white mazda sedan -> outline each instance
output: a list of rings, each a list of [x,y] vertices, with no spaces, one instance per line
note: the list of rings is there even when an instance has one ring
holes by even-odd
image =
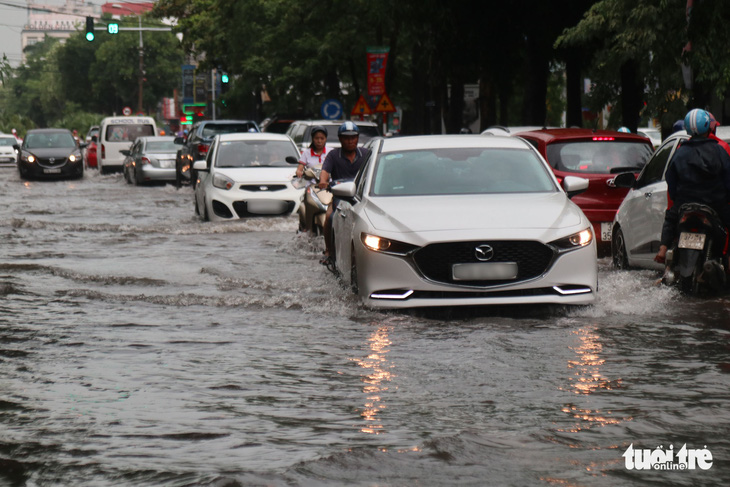
[[[587,189],[588,180],[566,176],[561,186],[548,165],[533,147],[520,138],[459,135],[375,139],[370,144],[371,154],[354,181],[336,185],[332,191],[341,201],[333,219],[336,270],[369,307],[398,308],[467,305],[550,303],[581,305],[594,302],[597,289],[597,265],[596,246],[591,224],[582,212],[569,198]]]
[[[273,215],[288,215],[296,212],[302,199],[304,189],[296,189],[291,182],[295,175],[299,152],[291,139],[287,135],[272,133],[233,133],[217,135],[210,146],[206,160],[195,161],[193,168],[199,173],[195,191],[195,210],[204,220],[225,221],[252,216]]]

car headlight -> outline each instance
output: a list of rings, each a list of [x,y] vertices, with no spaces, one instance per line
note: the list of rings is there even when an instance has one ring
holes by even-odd
[[[551,245],[557,248],[559,252],[564,252],[587,246],[593,241],[593,233],[591,227],[566,237],[551,242]]]
[[[217,173],[213,176],[213,181],[212,183],[214,187],[226,190],[230,190],[234,186],[235,182],[230,178],[221,174]]]
[[[30,154],[23,154],[21,158],[21,160],[29,163],[35,163],[36,161],[36,159],[34,155]]]
[[[81,161],[82,159],[81,154],[79,153],[72,153],[68,158],[68,159],[70,162],[74,162]]]
[[[366,233],[361,233],[361,240],[365,247],[372,251],[403,256],[419,248],[418,246]]]

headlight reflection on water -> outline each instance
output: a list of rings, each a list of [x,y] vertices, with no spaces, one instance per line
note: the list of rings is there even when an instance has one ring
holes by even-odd
[[[372,333],[368,340],[370,352],[365,359],[356,359],[359,366],[369,372],[362,379],[364,383],[363,391],[366,395],[366,401],[360,415],[366,421],[360,431],[369,434],[378,434],[383,433],[383,425],[379,422],[378,413],[387,407],[382,399],[382,393],[388,390],[388,383],[394,375],[388,370],[390,366],[387,359],[388,348],[392,343],[389,337],[389,327],[382,326]]]

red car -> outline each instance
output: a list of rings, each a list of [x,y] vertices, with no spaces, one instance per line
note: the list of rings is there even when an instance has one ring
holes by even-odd
[[[634,134],[610,131],[596,131],[589,129],[566,128],[537,130],[514,134],[532,144],[549,163],[560,182],[566,176],[578,176],[589,180],[588,190],[572,199],[583,211],[592,224],[597,238],[599,256],[610,255],[611,229],[615,215],[628,190],[627,188],[618,188],[612,183],[616,174],[624,172],[640,172],[653,152],[653,147],[649,139]]]

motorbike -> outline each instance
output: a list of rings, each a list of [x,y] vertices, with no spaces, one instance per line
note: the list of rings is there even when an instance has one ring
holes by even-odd
[[[303,201],[298,210],[299,218],[299,227],[300,231],[310,232],[315,235],[323,235],[323,231],[327,208],[332,199],[332,192],[318,188],[320,169],[306,168],[300,181],[298,184],[306,184],[306,189],[303,197]]]
[[[687,203],[680,207],[677,228],[677,237],[673,245],[666,253],[666,269],[662,280],[665,284],[677,286],[681,292],[691,295],[714,294],[723,291],[727,284],[725,256],[728,244],[728,233],[716,211],[706,205],[698,203]]]

